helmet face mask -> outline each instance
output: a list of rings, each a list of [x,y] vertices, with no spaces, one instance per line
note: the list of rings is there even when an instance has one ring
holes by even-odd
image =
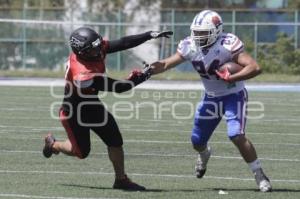
[[[71,34],[69,42],[73,52],[80,58],[84,60],[90,61],[94,61],[102,59],[102,37],[97,33],[93,30],[87,27],[82,27],[77,29]]]
[[[221,34],[223,30],[222,23],[222,19],[219,14],[213,11],[207,10],[205,10],[196,15],[190,27],[191,31],[191,36],[196,46],[198,46],[202,48],[210,46],[215,43],[218,38]]]
[[[192,30],[192,34],[191,32],[193,38],[195,42],[198,46],[204,46],[208,45],[210,36],[210,33],[211,35],[210,31],[204,31]]]

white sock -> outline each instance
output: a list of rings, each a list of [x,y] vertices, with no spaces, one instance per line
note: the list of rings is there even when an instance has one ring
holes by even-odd
[[[261,169],[261,164],[259,160],[257,159],[252,162],[248,163],[249,166],[253,173],[257,172],[256,171],[256,170]]]

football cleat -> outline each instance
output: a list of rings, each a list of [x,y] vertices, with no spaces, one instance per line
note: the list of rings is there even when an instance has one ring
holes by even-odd
[[[202,178],[204,175],[206,171],[206,167],[209,159],[211,155],[211,148],[209,147],[208,146],[207,150],[201,153],[199,153],[195,167],[195,171],[197,179],[198,178]]]
[[[49,158],[51,157],[53,153],[57,154],[59,153],[55,153],[52,148],[54,143],[56,140],[53,135],[49,133],[45,138],[45,144],[43,149],[43,153],[44,157]]]
[[[270,181],[266,175],[264,173],[262,169],[258,169],[254,174],[255,174],[255,179],[258,186],[261,192],[270,192],[272,191],[272,187]]]
[[[143,186],[139,185],[136,183],[132,182],[130,178],[128,178],[125,174],[125,178],[123,179],[115,179],[115,181],[113,185],[113,189],[118,189],[130,191],[143,191],[147,189]]]

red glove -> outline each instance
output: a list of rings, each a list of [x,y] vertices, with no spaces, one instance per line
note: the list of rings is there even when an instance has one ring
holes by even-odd
[[[151,71],[152,69],[150,65],[145,62],[143,62],[144,68],[143,66],[143,70],[137,69],[132,70],[127,79],[128,80],[133,82],[135,86],[136,85],[137,85],[147,80],[151,77]]]
[[[227,67],[225,67],[222,71],[216,70],[215,69],[215,73],[219,76],[218,77],[227,82],[231,81],[230,80],[230,75],[231,75]]]
[[[142,71],[139,69],[134,69],[134,71],[133,69],[127,78],[127,80],[133,81],[134,80],[138,78],[138,77],[142,75]]]
[[[150,77],[147,73],[143,72],[142,71],[138,69],[134,69],[130,74],[128,78],[127,79],[127,80],[132,81],[135,86],[145,81]]]

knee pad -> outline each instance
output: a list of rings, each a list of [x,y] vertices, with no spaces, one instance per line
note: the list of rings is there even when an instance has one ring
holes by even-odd
[[[202,146],[207,144],[207,142],[202,138],[201,140],[201,137],[197,134],[193,133],[191,136],[191,141],[194,146]]]
[[[228,131],[227,129],[227,134],[230,139],[234,139],[232,138],[236,137],[240,135],[243,135],[244,134],[243,130],[242,130],[240,125],[237,123],[234,124],[229,126]]]
[[[211,135],[211,133],[203,133],[199,128],[195,126],[192,131],[191,137],[191,141],[193,145],[200,146],[206,145]]]
[[[191,137],[191,141],[193,145],[199,145],[200,139],[198,135],[196,134],[192,134]]]

